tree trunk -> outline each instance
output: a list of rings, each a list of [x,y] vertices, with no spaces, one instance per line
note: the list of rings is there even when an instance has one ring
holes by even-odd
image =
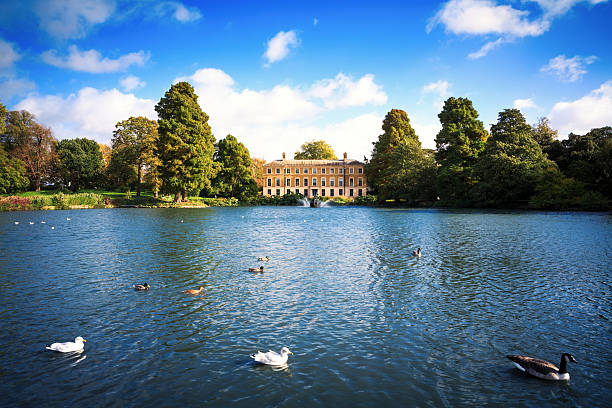
[[[181,198],[181,191],[179,191],[175,193],[175,196],[173,201],[176,203],[178,203]]]
[[[182,192],[182,201],[184,202],[188,201],[186,199],[186,192],[184,189]]]
[[[141,175],[142,171],[141,169],[141,165],[138,165],[138,176],[137,193],[137,197],[140,197],[141,193]]]

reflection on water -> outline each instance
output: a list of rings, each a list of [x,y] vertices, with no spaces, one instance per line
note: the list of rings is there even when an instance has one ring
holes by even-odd
[[[612,387],[607,379],[612,353],[610,345],[612,216],[603,214],[405,210],[350,208],[260,207],[220,209],[133,209],[0,213],[0,406],[179,406],[254,406],[404,405],[409,406],[605,406]],[[527,354],[557,363],[562,352],[572,352],[581,364],[570,366],[570,383],[550,383],[526,378],[505,359],[505,354]],[[295,352],[286,367],[276,368],[252,364],[248,354],[284,346]],[[72,355],[44,352],[44,345],[53,339],[69,339],[79,335],[86,337],[85,352]],[[263,274],[248,273],[248,268],[261,266],[256,257],[270,255]],[[151,284],[150,291],[133,291],[134,283]],[[205,287],[200,295],[185,295],[182,290]],[[410,255],[417,247],[423,248],[420,260]]]

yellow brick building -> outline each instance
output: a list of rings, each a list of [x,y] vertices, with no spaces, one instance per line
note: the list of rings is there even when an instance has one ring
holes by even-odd
[[[326,197],[345,197],[352,198],[367,195],[367,187],[363,163],[356,160],[348,159],[345,152],[343,160],[286,160],[283,152],[283,159],[270,162],[264,165],[264,180],[263,195],[283,195],[289,193],[299,193],[307,197],[321,196]]]

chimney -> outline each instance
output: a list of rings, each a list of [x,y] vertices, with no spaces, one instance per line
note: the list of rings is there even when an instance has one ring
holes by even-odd
[[[282,155],[282,159],[285,160],[285,152],[283,152]]]
[[[347,158],[347,154],[348,153],[344,152],[344,159],[346,162]]]

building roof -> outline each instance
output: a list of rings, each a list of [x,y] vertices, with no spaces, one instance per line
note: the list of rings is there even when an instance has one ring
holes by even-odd
[[[267,166],[275,164],[278,165],[292,165],[296,166],[313,165],[326,165],[330,166],[349,165],[353,165],[364,164],[358,160],[348,159],[343,160],[275,160],[265,164]]]

